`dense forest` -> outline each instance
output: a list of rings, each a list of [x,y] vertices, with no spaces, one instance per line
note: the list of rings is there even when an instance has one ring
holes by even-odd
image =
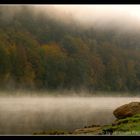
[[[98,29],[96,27],[83,28],[74,22],[67,24],[54,19],[46,14],[34,14],[30,8],[24,7],[19,11],[14,13],[11,17],[13,7],[1,7],[0,10],[0,88],[12,88],[19,89],[17,88],[36,89],[75,89],[75,90],[83,88],[93,91],[140,91],[140,31],[136,32],[126,32],[120,31],[110,28],[103,30]]]

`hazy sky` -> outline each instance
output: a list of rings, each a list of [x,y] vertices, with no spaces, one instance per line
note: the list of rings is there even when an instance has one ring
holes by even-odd
[[[78,20],[79,18],[84,21],[85,20],[99,19],[103,18],[104,20],[113,19],[113,20],[120,17],[126,17],[135,18],[135,20],[140,20],[140,5],[54,5],[55,7],[61,11],[67,12],[68,13],[72,13]],[[121,19],[119,20],[123,20],[125,19]]]
[[[73,5],[67,4],[59,5],[61,4],[56,5],[54,4],[50,5],[45,4],[47,5],[25,5],[27,6],[31,6],[38,7],[40,9],[44,10],[50,8],[57,9],[59,12],[64,13],[69,13],[73,14],[76,18],[98,17],[103,16],[101,17],[106,16],[106,18],[113,18],[124,15],[130,16],[135,18],[136,19],[140,19],[140,5],[121,5],[117,4],[113,5],[112,4],[108,5],[101,5],[91,4],[79,5],[77,4]],[[22,6],[20,5],[8,5],[10,6],[17,7],[15,8]],[[0,6],[4,6],[5,5],[0,5]]]
[[[94,5],[67,5],[63,4],[65,5],[46,5],[36,6],[40,9],[45,11],[45,9],[52,9],[53,14],[51,14],[55,17],[62,19],[69,19],[67,18],[72,17],[75,19],[79,21],[85,25],[91,25],[95,24],[99,26],[107,25],[111,26],[110,25],[114,26],[115,25],[125,28],[131,27],[136,29],[138,26],[140,29],[140,5]],[[54,16],[55,15],[57,16]]]
[[[62,21],[68,22],[72,19],[76,20],[79,23],[83,25],[93,26],[102,27],[104,28],[112,26],[113,27],[118,27],[124,29],[138,30],[136,29],[139,28],[140,30],[140,5],[97,5],[93,4],[95,5],[89,4],[91,5],[68,5],[65,4],[61,5],[31,5],[35,8],[33,9],[39,9],[34,11],[42,10],[45,14],[45,12],[51,16]],[[14,9],[17,9],[22,5],[16,5],[16,8],[14,6]],[[30,5],[25,5],[28,6],[32,6]]]
[[[50,5],[45,4],[47,5],[25,5],[27,6],[31,6],[38,7],[40,9],[44,10],[50,8],[57,9],[59,12],[64,13],[70,13],[77,18],[81,18],[85,19],[86,18],[90,18],[90,19],[94,17],[95,18],[99,17],[103,17],[105,16],[107,18],[114,18],[119,16],[121,17],[123,15],[133,17],[140,20],[140,5],[122,5],[117,4],[113,5],[113,4],[108,5],[104,5],[98,4],[99,5],[93,4],[87,4],[83,5],[73,4],[62,4],[64,5],[57,4],[59,5],[51,4],[53,5],[49,4]],[[22,5],[11,5],[18,7]],[[0,6],[4,6],[2,5],[0,5]],[[9,6],[11,6],[10,4]]]
[[[140,5],[52,5],[54,6],[58,9],[62,11],[67,12],[73,13],[78,17],[83,15],[85,16],[89,16],[93,15],[94,16],[96,14],[111,15],[115,13],[118,13],[118,15],[125,14],[129,14],[127,15],[133,16],[140,19]],[[115,14],[114,16],[116,16]]]

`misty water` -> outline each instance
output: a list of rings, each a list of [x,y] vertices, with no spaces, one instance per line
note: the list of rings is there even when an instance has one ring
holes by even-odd
[[[115,118],[112,113],[114,109],[115,109],[121,105],[128,103],[132,101],[140,101],[140,98],[136,97],[72,97],[50,97],[46,96],[40,97],[35,96],[31,97],[15,97],[9,96],[11,97],[0,97],[0,134],[32,134],[35,132],[42,131],[59,129],[72,131],[78,128],[83,128],[83,127],[88,125],[97,124],[101,125],[110,124]]]

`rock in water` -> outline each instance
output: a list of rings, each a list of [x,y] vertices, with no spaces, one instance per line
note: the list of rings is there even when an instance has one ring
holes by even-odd
[[[137,114],[140,114],[140,102],[131,102],[131,103],[123,105],[119,107],[115,110],[114,111],[113,113],[116,118],[118,119],[122,119],[128,117],[130,117]]]

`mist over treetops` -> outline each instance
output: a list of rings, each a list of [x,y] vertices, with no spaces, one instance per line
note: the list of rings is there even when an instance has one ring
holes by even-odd
[[[1,6],[0,9],[0,88],[12,88],[19,89],[17,88],[38,89],[79,89],[83,88],[94,91],[140,91],[140,30],[130,31],[121,29],[120,27],[112,27],[109,24],[107,28],[100,26],[94,26],[83,25],[75,21],[73,17],[69,18],[61,16],[59,18],[58,14],[53,13],[53,8],[45,12],[38,12],[29,6],[18,6],[21,8],[14,8],[14,6]]]

